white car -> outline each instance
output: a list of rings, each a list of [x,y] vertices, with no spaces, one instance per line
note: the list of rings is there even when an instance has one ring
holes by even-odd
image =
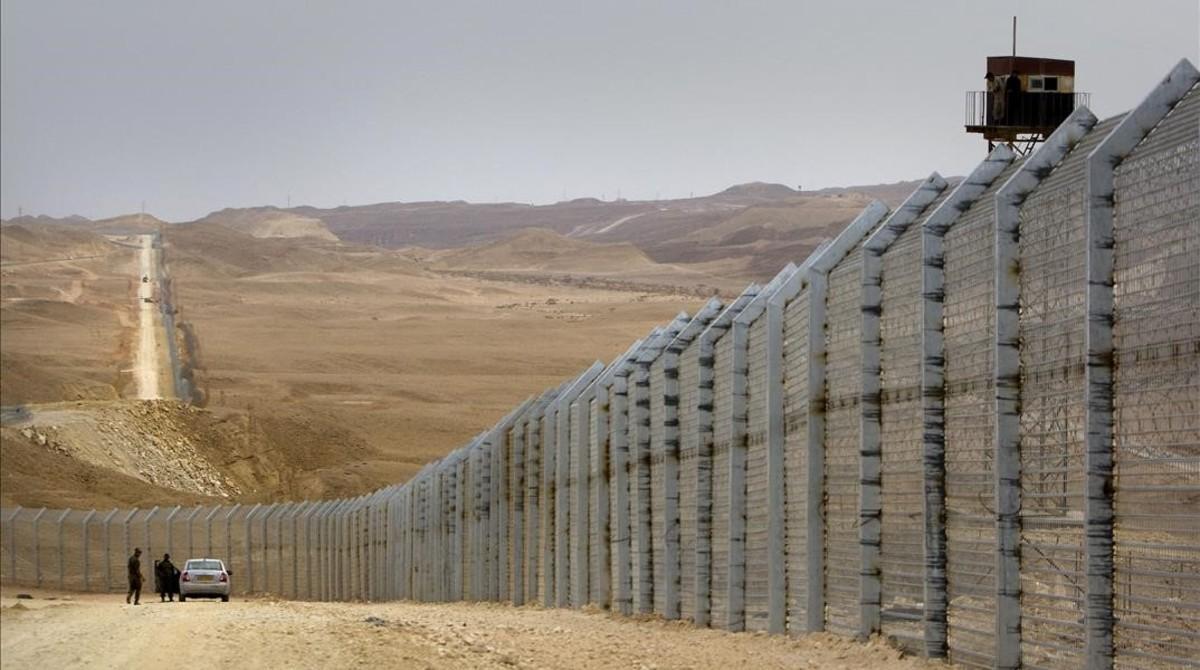
[[[184,602],[189,598],[220,598],[222,602],[228,602],[230,594],[230,579],[231,573],[220,559],[204,558],[187,560],[179,577],[179,602]]]

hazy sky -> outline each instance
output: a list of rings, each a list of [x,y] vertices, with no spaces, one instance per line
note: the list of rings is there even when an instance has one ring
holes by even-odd
[[[762,179],[813,188],[965,173],[985,154],[985,142],[962,131],[964,90],[982,88],[985,56],[1009,53],[1011,14],[1019,15],[1018,54],[1077,60],[1077,90],[1093,92],[1093,109],[1101,118],[1133,107],[1182,56],[1200,64],[1198,0],[970,1],[585,2],[387,2],[179,2],[2,0],[0,211],[100,217],[138,210],[139,203],[168,220],[187,220],[226,206],[299,204],[330,206],[398,200],[551,201],[584,196],[679,197],[716,191],[735,183]]]

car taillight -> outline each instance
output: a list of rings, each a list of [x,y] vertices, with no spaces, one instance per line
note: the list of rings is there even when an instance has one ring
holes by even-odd
[[[186,582],[190,581],[188,572],[184,571],[181,575],[181,580],[182,582]]]
[[[223,572],[222,572],[219,578],[220,583],[221,582],[226,582],[228,581],[227,574]]]

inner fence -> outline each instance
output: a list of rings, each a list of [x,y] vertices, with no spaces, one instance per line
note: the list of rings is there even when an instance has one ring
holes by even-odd
[[[500,601],[645,613],[727,630],[796,634],[824,630],[860,638],[880,631],[908,650],[977,667],[1171,667],[1200,665],[1200,87],[1200,72],[1183,60],[1135,111],[1101,122],[1081,107],[1046,142],[1025,158],[1002,145],[957,185],[932,174],[895,212],[874,202],[836,238],[769,282],[656,328],[618,357],[525,402],[493,427],[404,483],[345,500],[108,510],[0,509],[0,574],[5,584],[120,594],[126,589],[126,558],[138,546],[147,577],[158,559],[220,558],[227,566],[234,596],[265,593],[302,600]]]

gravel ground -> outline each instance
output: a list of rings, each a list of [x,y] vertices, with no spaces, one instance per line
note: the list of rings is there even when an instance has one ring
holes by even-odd
[[[823,633],[796,639],[698,629],[685,624],[617,617],[606,613],[483,604],[349,603],[311,603],[255,599],[223,603],[210,601],[164,604],[152,595],[138,607],[125,605],[122,595],[32,593],[35,598],[16,600],[16,590],[6,589],[0,596],[0,668],[160,668],[167,667],[292,668],[375,667],[398,668],[620,668],[624,669],[745,668],[819,668],[844,669],[948,667],[903,655],[877,638],[863,644]]]

